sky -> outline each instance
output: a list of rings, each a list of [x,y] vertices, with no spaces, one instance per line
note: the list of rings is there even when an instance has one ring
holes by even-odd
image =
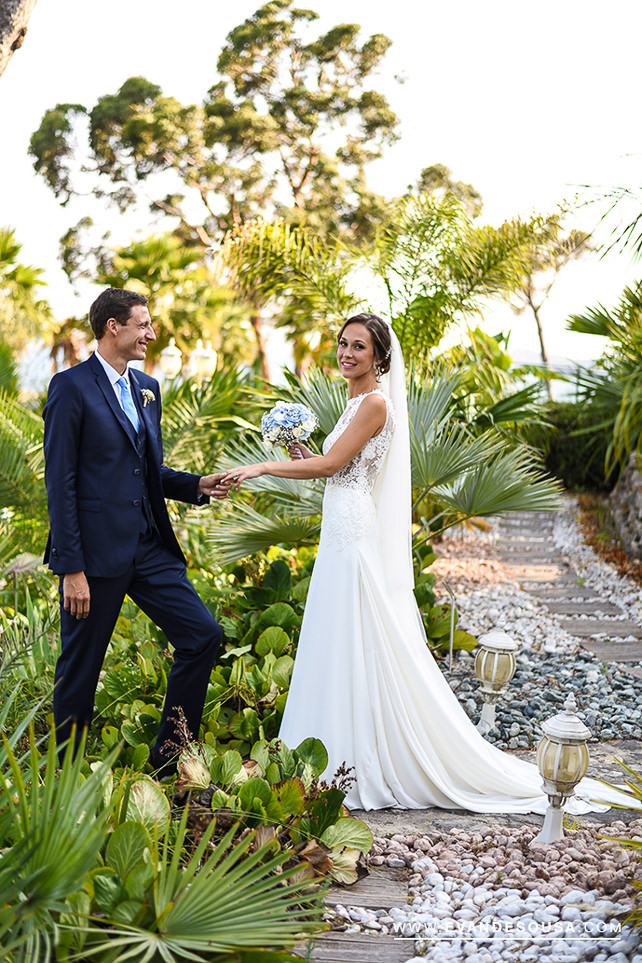
[[[364,36],[382,31],[394,42],[372,86],[384,92],[401,120],[399,141],[368,169],[370,187],[389,196],[403,192],[425,166],[443,162],[457,179],[472,183],[484,198],[484,220],[495,225],[512,216],[551,212],[561,201],[572,201],[585,184],[597,189],[641,184],[642,140],[639,124],[639,38],[642,27],[642,5],[636,0],[613,0],[607,5],[589,0],[541,0],[535,5],[509,0],[394,0],[317,0],[306,5],[320,13],[320,31],[345,21],[360,23]],[[69,284],[58,263],[58,238],[86,212],[112,229],[116,243],[127,243],[137,231],[148,232],[149,225],[117,217],[85,197],[62,208],[32,168],[27,146],[46,109],[64,101],[93,105],[98,97],[115,91],[128,76],[143,75],[183,102],[198,102],[216,79],[216,58],[228,32],[258,8],[259,0],[194,0],[181,6],[173,0],[110,0],[109,4],[76,0],[37,0],[25,41],[0,78],[0,225],[14,227],[23,246],[21,260],[46,269],[47,295],[58,317],[85,314],[91,294]],[[542,313],[550,355],[579,361],[598,356],[601,340],[564,331],[567,317],[599,302],[611,308],[625,285],[642,276],[642,265],[632,264],[629,254],[591,254],[562,272]],[[490,310],[483,326],[490,332],[512,329],[510,347],[514,353],[538,350],[532,318],[503,309]],[[583,205],[575,213],[572,225],[592,231],[599,222],[600,204]],[[605,226],[597,227],[601,239],[609,236]]]

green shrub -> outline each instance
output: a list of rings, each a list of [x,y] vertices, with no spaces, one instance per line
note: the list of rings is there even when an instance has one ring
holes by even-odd
[[[530,443],[542,450],[547,470],[561,481],[568,490],[591,491],[601,492],[610,490],[617,479],[614,474],[605,475],[605,459],[609,437],[604,429],[595,425],[595,419],[590,408],[574,402],[551,402],[546,408],[543,414],[545,424],[532,430]]]

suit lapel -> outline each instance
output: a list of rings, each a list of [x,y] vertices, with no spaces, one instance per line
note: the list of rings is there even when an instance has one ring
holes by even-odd
[[[142,403],[142,388],[135,369],[130,368],[130,381],[132,385],[132,395],[138,412],[141,419],[141,424],[145,429],[147,437],[147,443],[156,446],[156,427],[151,414],[147,411],[147,406]]]
[[[115,417],[122,427],[133,446],[136,448],[136,434],[132,425],[117,400],[114,389],[101,363],[92,355],[88,360],[95,375],[97,384],[104,396]]]

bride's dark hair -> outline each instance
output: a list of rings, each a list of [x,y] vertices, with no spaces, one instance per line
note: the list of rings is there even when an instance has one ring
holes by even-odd
[[[372,338],[377,376],[387,373],[390,369],[391,345],[390,329],[384,320],[375,314],[364,312],[351,317],[343,324],[337,336],[338,341],[341,337],[347,326],[353,323],[361,323],[367,328]]]

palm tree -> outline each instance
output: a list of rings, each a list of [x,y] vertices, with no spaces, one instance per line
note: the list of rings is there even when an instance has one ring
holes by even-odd
[[[14,230],[7,228],[0,228],[0,341],[4,341],[15,350],[21,350],[24,346],[25,342],[40,335],[45,329],[51,317],[50,308],[46,301],[37,297],[39,288],[46,283],[41,279],[42,269],[20,263],[19,258],[22,246],[16,239]]]
[[[528,267],[531,245],[545,229],[545,221],[537,216],[528,221],[515,220],[506,222],[498,228],[476,224],[466,205],[450,193],[439,197],[432,195],[410,196],[401,199],[365,259],[365,264],[382,282],[387,296],[390,319],[405,349],[420,366],[426,363],[445,332],[453,323],[479,315],[485,298],[505,297],[518,288]]]
[[[589,406],[593,416],[592,421],[595,430],[606,430],[610,436],[605,463],[605,472],[607,477],[616,466],[623,467],[631,452],[640,450],[642,446],[642,282],[638,282],[634,287],[625,289],[619,303],[612,312],[600,305],[588,310],[582,315],[572,315],[568,325],[569,330],[608,338],[609,344],[598,366],[588,369],[580,369],[577,375],[580,401]]]
[[[357,307],[359,299],[349,292],[347,285],[348,277],[354,263],[354,256],[343,246],[327,242],[304,227],[294,227],[279,219],[271,223],[256,219],[227,234],[218,256],[236,292],[247,303],[259,348],[262,378],[269,382],[270,375],[265,349],[265,319],[272,313],[277,326],[286,327],[294,349],[295,363],[299,372],[303,363],[312,359],[321,362],[332,349],[333,339],[332,329]]]
[[[158,337],[148,350],[146,366],[151,367],[172,336],[180,348],[190,352],[198,338],[208,338],[228,356],[233,343],[240,352],[234,361],[249,360],[249,340],[238,325],[243,318],[232,301],[232,291],[218,281],[207,260],[206,253],[202,248],[185,246],[179,238],[171,234],[148,237],[104,255],[107,265],[97,275],[98,282],[118,287],[126,286],[146,296],[150,302],[150,310],[158,329]],[[228,330],[232,321],[233,338]]]
[[[44,485],[43,425],[40,415],[0,388],[0,509],[4,509],[11,521],[10,539],[12,546],[11,555],[21,552],[43,552],[48,526],[46,495]]]
[[[505,434],[494,427],[480,433],[457,421],[456,391],[459,380],[457,375],[437,369],[422,380],[410,373],[409,408],[413,494],[417,510],[429,495],[432,504],[437,505],[437,513],[424,528],[424,538],[430,532],[432,538],[452,525],[476,516],[493,516],[507,511],[552,509],[559,506],[559,486],[539,469],[535,458],[526,447],[509,443]],[[290,479],[263,476],[248,485],[255,497],[252,503],[234,502],[234,506],[218,518],[210,533],[210,539],[219,562],[226,564],[276,545],[313,544],[318,540],[323,489],[322,481],[296,482]],[[328,434],[346,403],[345,387],[315,371],[303,386],[291,378],[288,396],[312,408],[319,418],[321,433]],[[265,449],[255,435],[229,444],[221,461],[223,467],[265,460]],[[513,423],[519,416],[519,408],[505,404],[506,422]]]

